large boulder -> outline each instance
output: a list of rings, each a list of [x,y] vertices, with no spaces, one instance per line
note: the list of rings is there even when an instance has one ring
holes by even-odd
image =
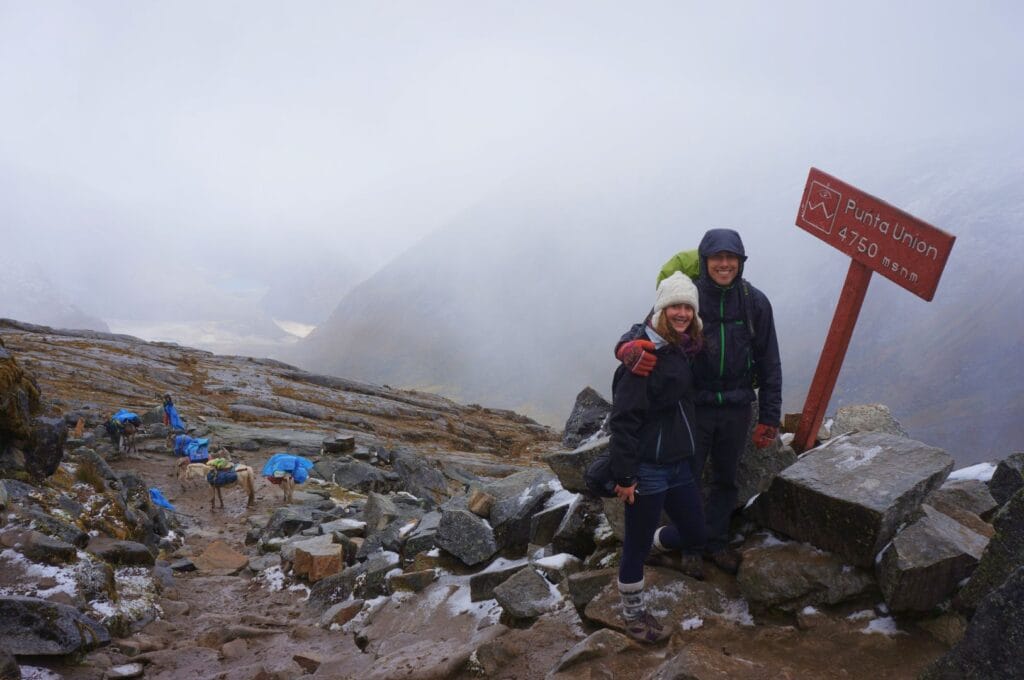
[[[0,648],[14,655],[65,655],[83,653],[110,643],[110,635],[105,627],[85,616],[73,607],[36,598],[9,596],[0,598]]]
[[[63,457],[64,445],[67,438],[67,428],[62,417],[40,417],[33,418],[31,444],[25,451],[26,457],[25,464],[27,472],[37,479],[52,475],[58,468]]]
[[[315,523],[313,515],[313,509],[305,506],[291,506],[277,509],[270,518],[260,535],[260,542],[265,545],[271,539],[290,536],[313,527]]]
[[[908,437],[907,433],[900,424],[892,415],[890,409],[882,404],[868,404],[864,405],[852,405],[841,407],[837,411],[830,429],[831,436],[836,437],[845,433],[857,431],[862,432],[882,432],[903,437]]]
[[[0,477],[16,477],[40,479],[52,475],[60,464],[67,435],[67,428],[63,417],[47,417],[43,415],[39,390],[33,378],[18,365],[14,357],[0,342]]]
[[[384,471],[364,462],[347,458],[325,458],[316,463],[313,470],[319,476],[344,488],[362,493],[378,492],[383,493],[396,490],[400,487],[400,476],[393,472]]]
[[[494,530],[488,522],[464,508],[454,508],[443,509],[438,528],[434,539],[436,545],[457,558],[467,565],[472,566],[485,562],[496,554],[499,548],[494,535]]]
[[[392,465],[394,472],[400,479],[400,485],[408,492],[419,498],[426,500],[432,507],[440,504],[450,497],[445,476],[438,470],[433,467],[422,457],[407,451],[397,451],[393,453]]]
[[[406,537],[402,549],[403,560],[410,561],[419,554],[430,550],[435,547],[437,531],[441,522],[442,513],[438,511],[431,511],[423,516],[415,528]]]
[[[834,605],[874,591],[874,581],[870,573],[862,569],[852,568],[834,555],[805,544],[793,542],[775,543],[745,550],[737,577],[737,582],[745,599],[753,603],[786,611],[797,611],[807,606]]]
[[[884,550],[876,568],[877,578],[889,609],[895,612],[914,611],[929,612],[953,594],[958,585],[976,566],[989,540],[928,505],[923,505],[924,516],[899,532]]]
[[[993,519],[995,534],[988,544],[977,567],[969,580],[957,597],[958,606],[968,611],[974,610],[987,595],[997,588],[1020,566],[1024,563],[1024,489],[1016,492]]]
[[[871,567],[877,554],[889,541],[904,522],[917,510],[925,496],[943,482],[955,463],[945,451],[902,437],[884,433],[868,432],[840,437],[807,452],[773,479],[767,491],[756,498],[750,509],[752,515],[760,524],[795,539],[835,553],[856,566]]]
[[[960,680],[964,678],[983,678],[987,680],[1013,680],[1024,677],[1024,656],[1019,652],[1024,646],[1024,566],[1017,566],[1000,586],[982,599],[961,641],[957,644],[920,676],[920,680]]]
[[[542,507],[555,490],[554,477],[546,470],[531,469],[522,471],[483,486],[481,490],[495,499],[489,513],[489,521],[494,530],[494,535],[499,548],[508,549],[514,552],[524,552],[529,542],[531,519]]]
[[[1018,452],[1007,457],[997,465],[988,484],[990,492],[997,504],[1001,505],[1007,502],[1020,488],[1024,487],[1024,452]]]
[[[561,601],[561,595],[552,585],[531,566],[526,566],[494,589],[494,597],[507,615],[514,619],[532,619],[550,611]]]
[[[577,493],[587,493],[583,475],[588,465],[608,448],[610,441],[610,437],[598,437],[571,451],[560,451],[543,456],[543,460],[547,463],[557,477],[563,488],[569,491]]]
[[[926,498],[925,502],[941,510],[944,507],[957,507],[983,518],[989,518],[999,506],[991,493],[987,484],[979,479],[950,479]]]
[[[0,339],[0,451],[13,440],[28,440],[31,435],[33,416],[40,411],[40,394],[35,380],[18,365],[14,357],[5,347]]]
[[[675,571],[661,568],[646,568],[644,578],[646,587],[645,600],[648,610],[658,613],[659,621],[668,629],[675,629],[682,621],[696,617],[704,617],[712,613],[722,613],[725,608],[724,596],[714,585],[684,576]],[[586,619],[603,626],[623,631],[621,599],[614,579],[585,606],[584,613]]]
[[[153,566],[155,562],[154,554],[144,545],[134,541],[118,540],[102,535],[91,538],[87,547],[88,552],[110,564],[121,566]]]
[[[611,404],[592,388],[587,386],[577,395],[574,406],[566,422],[562,441],[562,445],[569,449],[573,449],[580,445],[583,441],[600,431],[611,411]]]

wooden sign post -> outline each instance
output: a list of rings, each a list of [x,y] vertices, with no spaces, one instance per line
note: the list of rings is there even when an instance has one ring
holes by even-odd
[[[796,219],[796,225],[850,256],[851,263],[807,398],[793,443],[797,453],[812,448],[834,388],[873,272],[877,272],[927,301],[932,299],[956,237],[934,227],[815,168],[811,168]]]

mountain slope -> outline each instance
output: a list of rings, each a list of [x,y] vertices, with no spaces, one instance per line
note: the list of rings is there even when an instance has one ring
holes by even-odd
[[[461,400],[493,403],[523,411],[556,425],[564,421],[577,390],[588,384],[608,395],[615,339],[650,308],[656,269],[676,250],[695,246],[706,227],[735,225],[743,233],[750,257],[745,274],[773,300],[783,355],[786,411],[800,411],[834,309],[849,260],[791,224],[808,165],[798,157],[782,169],[756,163],[730,176],[675,183],[670,176],[628,186],[592,186],[507,192],[475,207],[445,229],[435,233],[349,293],[326,322],[299,346],[294,360],[315,370],[437,391]],[[848,160],[823,167],[959,237],[934,301],[928,304],[879,276],[874,277],[833,400],[833,407],[847,403],[885,401],[916,437],[946,446],[963,463],[1004,456],[1024,438],[1019,421],[1021,372],[1017,339],[1024,328],[1023,282],[1013,275],[1024,244],[1016,229],[1024,214],[1021,160],[1014,154],[959,153],[943,149],[912,154],[884,172]]]

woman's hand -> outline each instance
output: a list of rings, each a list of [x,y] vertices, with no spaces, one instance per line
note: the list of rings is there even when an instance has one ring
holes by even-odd
[[[638,484],[634,482],[631,486],[626,487],[622,487],[617,484],[615,485],[614,490],[616,495],[619,499],[627,504],[633,504],[635,499],[635,491]]]

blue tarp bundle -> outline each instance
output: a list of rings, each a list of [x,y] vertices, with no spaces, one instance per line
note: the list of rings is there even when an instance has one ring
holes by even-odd
[[[186,456],[185,447],[192,440],[192,437],[188,435],[183,434],[175,436],[174,441],[174,456]]]
[[[163,495],[158,488],[154,487],[149,489],[150,498],[153,503],[158,506],[172,511],[176,511],[174,507]]]
[[[174,440],[174,456],[188,456],[190,462],[206,462],[209,458],[209,453],[208,448],[209,442],[209,438],[193,438],[188,435],[177,435]]]
[[[314,463],[307,459],[296,455],[285,453],[277,453],[272,456],[263,467],[261,474],[265,477],[274,477],[274,472],[282,472],[289,473],[297,484],[303,484],[308,478],[308,471],[313,467]]]
[[[117,423],[122,425],[126,422],[130,422],[136,426],[141,425],[141,418],[136,414],[125,409],[121,409],[112,416],[111,420],[116,421]]]
[[[209,450],[208,452],[209,439],[205,438],[193,439],[185,445],[185,452],[191,462],[206,462],[209,458]]]
[[[173,404],[165,404],[164,410],[171,428],[178,430],[182,430],[186,429],[184,423],[181,419],[176,409]]]

